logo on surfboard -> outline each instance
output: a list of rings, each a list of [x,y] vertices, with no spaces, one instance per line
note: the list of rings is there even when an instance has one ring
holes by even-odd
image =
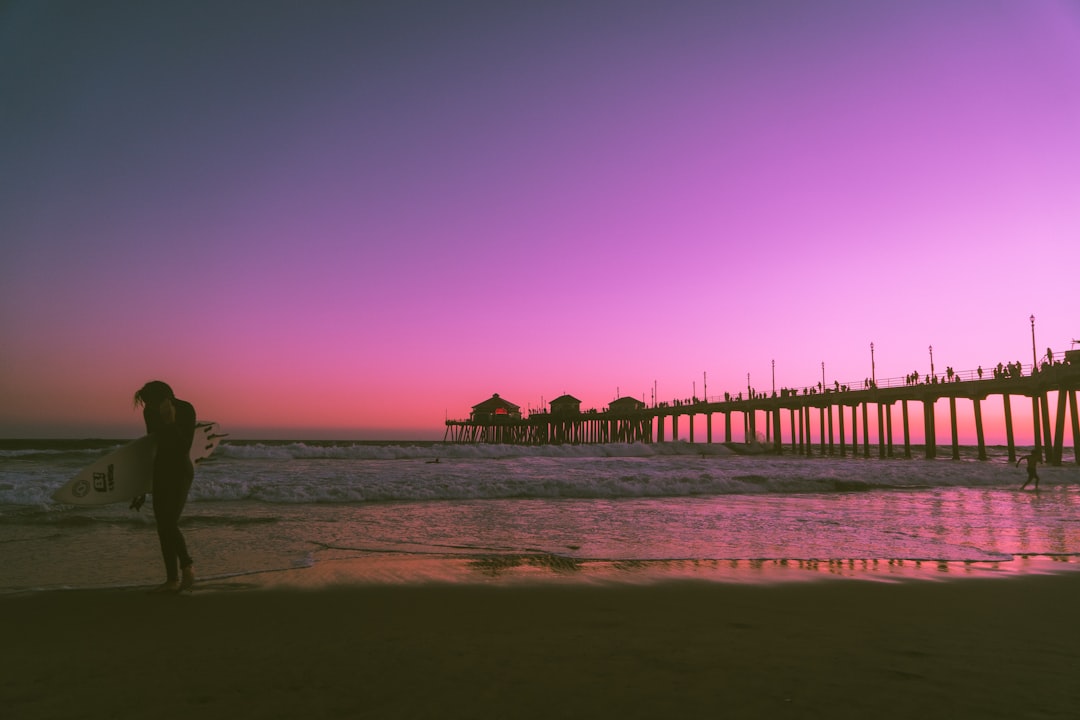
[[[115,487],[114,474],[114,465],[110,463],[107,467],[107,472],[97,472],[93,473],[93,482],[94,490],[98,492],[109,492],[113,491]]]

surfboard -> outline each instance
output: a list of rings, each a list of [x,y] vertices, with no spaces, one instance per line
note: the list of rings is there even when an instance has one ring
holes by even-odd
[[[103,456],[84,469],[52,495],[53,500],[61,503],[77,505],[101,505],[120,502],[128,502],[138,496],[152,491],[152,469],[157,440],[147,434]],[[190,456],[193,463],[197,464],[210,456],[226,435],[218,432],[218,424],[211,422],[203,422],[196,425]]]

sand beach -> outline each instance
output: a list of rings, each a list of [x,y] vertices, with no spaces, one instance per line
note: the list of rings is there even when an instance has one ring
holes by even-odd
[[[717,582],[456,584],[445,583],[273,586],[255,581],[211,584],[183,596],[151,596],[143,588],[25,593],[0,596],[6,631],[0,671],[0,704],[10,718],[409,718],[936,718],[1074,718],[1080,706],[1080,615],[1080,572],[892,582],[839,578],[771,584]]]

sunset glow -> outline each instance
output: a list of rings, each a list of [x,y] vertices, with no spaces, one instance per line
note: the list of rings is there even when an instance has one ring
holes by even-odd
[[[1034,354],[1063,353],[1080,334],[1080,132],[1080,6],[1071,2],[857,2],[307,3],[47,4],[16,0],[0,13],[0,437],[131,436],[142,430],[130,396],[146,380],[162,379],[237,437],[440,439],[445,422],[496,392],[527,410],[569,392],[598,410],[620,396],[665,400],[746,390],[779,388],[827,382],[858,383],[871,376],[871,341],[878,379],[930,372],[930,345],[938,374],[1031,359]],[[982,403],[988,443],[1005,442],[1000,396]],[[1031,443],[1030,400],[1013,400],[1017,443]],[[963,441],[974,438],[971,402],[958,402]],[[938,403],[938,443],[949,443],[948,403]]]

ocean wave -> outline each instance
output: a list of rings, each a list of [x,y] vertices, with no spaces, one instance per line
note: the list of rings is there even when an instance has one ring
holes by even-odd
[[[235,443],[226,441],[215,451],[215,456],[239,459],[338,459],[361,460],[454,459],[498,459],[531,457],[552,458],[651,457],[675,456],[729,455],[733,452],[723,445],[705,445],[686,443],[640,444],[562,445],[527,446],[475,444],[453,444],[431,443],[411,445],[407,444],[277,442],[272,443],[254,442]]]
[[[611,499],[770,494],[774,495],[856,493],[959,487],[1016,487],[1022,478],[1001,466],[952,467],[941,462],[928,468],[926,463],[876,463],[873,473],[863,462],[843,473],[822,463],[788,463],[783,467],[767,467],[749,474],[719,462],[708,468],[690,468],[669,463],[638,463],[632,469],[624,462],[589,468],[590,462],[543,464],[527,460],[514,465],[447,462],[439,472],[421,464],[369,473],[348,472],[312,474],[313,467],[297,473],[219,474],[204,476],[191,491],[193,501],[252,501],[274,504],[352,503],[518,499]],[[1044,470],[1044,485],[1078,482],[1080,473],[1056,468]]]
[[[191,501],[251,501],[272,504],[290,504],[446,501],[522,498],[563,498],[604,499],[751,494],[850,493],[956,487],[1019,487],[1025,474],[997,456],[991,462],[910,459],[834,458],[735,454],[723,446],[682,443],[523,447],[494,445],[392,444],[324,442],[240,442],[223,444],[208,463],[198,465]],[[52,508],[51,494],[73,476],[84,463],[45,459],[0,463],[0,519],[7,516],[3,508]],[[1080,468],[1070,464],[1066,467],[1039,467],[1043,488],[1080,483]]]
[[[90,462],[94,459],[120,447],[123,444],[111,444],[107,446],[93,446],[78,448],[12,448],[0,449],[0,460],[41,461],[61,461],[72,460],[76,461],[83,460]]]

